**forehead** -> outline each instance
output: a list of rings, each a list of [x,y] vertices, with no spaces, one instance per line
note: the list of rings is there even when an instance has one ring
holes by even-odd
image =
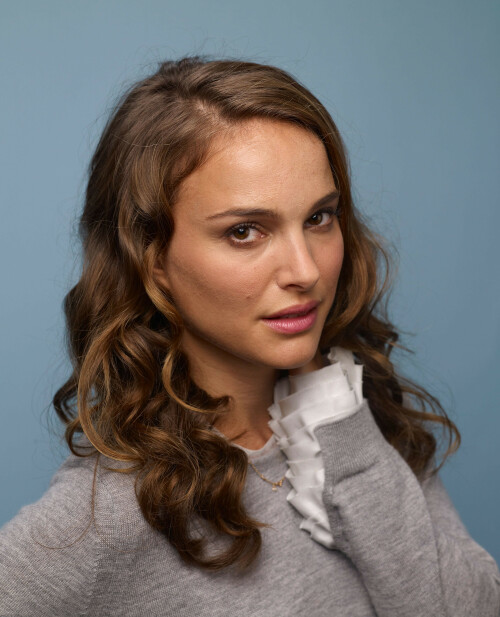
[[[227,132],[218,135],[213,141],[206,161],[183,181],[180,188],[178,202],[207,207],[217,208],[223,205],[249,205],[279,203],[283,200],[298,202],[315,200],[335,187],[325,147],[316,135],[297,125],[285,122],[263,119],[253,119],[233,127]]]

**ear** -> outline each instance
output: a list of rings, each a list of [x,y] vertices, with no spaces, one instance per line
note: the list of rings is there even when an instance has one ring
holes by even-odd
[[[164,251],[156,257],[154,266],[153,271],[153,277],[156,283],[162,287],[163,289],[168,291],[169,288],[167,275],[166,274],[166,251]]]

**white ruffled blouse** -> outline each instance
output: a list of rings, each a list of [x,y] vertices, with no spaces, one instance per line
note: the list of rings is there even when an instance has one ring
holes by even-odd
[[[362,406],[362,365],[355,364],[352,352],[333,346],[327,356],[331,364],[312,372],[283,378],[276,383],[274,391],[274,402],[268,410],[272,418],[269,423],[279,447],[287,459],[288,469],[286,476],[293,488],[287,496],[287,500],[304,518],[299,527],[308,532],[314,540],[328,548],[333,548],[333,540],[325,508],[322,499],[325,477],[324,468],[320,446],[313,432],[317,425],[339,420],[355,413]]]

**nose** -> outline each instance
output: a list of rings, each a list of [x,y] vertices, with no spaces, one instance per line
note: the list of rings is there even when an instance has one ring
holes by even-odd
[[[297,289],[306,290],[312,289],[319,279],[320,273],[312,252],[302,232],[294,235],[289,235],[283,239],[280,248],[277,264],[277,279],[278,285],[282,288],[296,287]]]

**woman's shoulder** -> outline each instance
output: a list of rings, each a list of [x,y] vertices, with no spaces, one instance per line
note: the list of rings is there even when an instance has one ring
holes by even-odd
[[[103,457],[90,456],[85,458],[70,455],[55,473],[47,491],[37,502],[23,507],[15,517],[0,529],[0,614],[19,614],[42,617],[56,614],[61,616],[80,614],[81,609],[94,603],[96,597],[106,596],[104,587],[112,580],[112,573],[120,569],[120,559],[131,552],[139,551],[158,539],[142,516],[135,495],[133,475],[108,470],[117,464]]]
[[[141,537],[148,533],[149,527],[143,517],[135,493],[135,474],[123,473],[124,465],[102,456],[93,455],[84,457],[71,454],[64,461],[54,475],[47,490],[38,501],[23,507],[16,516],[0,530],[0,536],[4,542],[7,535],[14,533],[29,536],[47,546],[65,547],[78,542],[93,543],[97,545],[111,546],[118,544],[135,545]]]

